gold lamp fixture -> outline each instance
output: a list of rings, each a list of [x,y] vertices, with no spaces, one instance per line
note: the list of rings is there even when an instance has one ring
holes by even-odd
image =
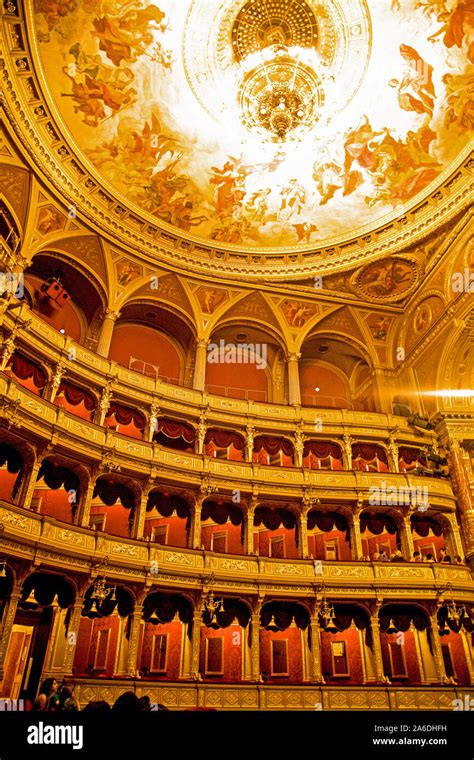
[[[467,615],[465,605],[458,606],[454,600],[449,601],[451,602],[445,602],[447,613],[447,621],[459,625]]]
[[[102,606],[105,600],[112,601],[116,601],[116,585],[108,587],[107,582],[105,577],[96,578],[91,596],[93,603],[91,607],[91,612],[98,612]]]
[[[213,587],[214,586],[215,578],[214,573],[212,573],[205,583],[206,585],[210,585],[210,589],[206,596],[203,598],[200,610],[202,612],[206,612],[209,614],[210,618],[209,624],[216,622],[216,616],[218,612],[224,612],[224,605],[222,597],[219,599],[215,598]]]
[[[329,604],[327,600],[323,584],[322,588],[323,590],[323,595],[322,600],[320,606],[320,615],[323,622],[323,630],[332,633],[336,633],[341,632],[336,623],[336,617],[334,608],[334,604]]]
[[[2,559],[1,561],[0,559],[0,578],[4,578],[7,577],[6,566],[6,559]]]
[[[389,625],[386,631],[387,634],[391,634],[398,633],[398,629],[395,623],[393,618],[390,618]]]

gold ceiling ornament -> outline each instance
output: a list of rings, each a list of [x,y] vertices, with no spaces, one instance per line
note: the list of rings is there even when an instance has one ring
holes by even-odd
[[[308,65],[300,61],[290,49],[280,45],[276,45],[265,49],[261,62],[243,77],[238,98],[244,124],[251,129],[257,129],[264,138],[270,135],[273,140],[281,143],[291,138],[295,138],[312,129],[319,119],[325,99],[321,81],[316,72]]]

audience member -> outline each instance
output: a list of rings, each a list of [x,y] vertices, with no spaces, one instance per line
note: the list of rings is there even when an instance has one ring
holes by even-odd
[[[112,708],[112,712],[119,713],[119,714],[126,713],[128,714],[141,712],[141,708],[139,700],[137,696],[132,692],[128,691],[121,694],[116,700]]]
[[[413,554],[412,559],[411,557],[410,562],[420,563],[422,560],[420,551],[414,551]]]
[[[111,707],[106,701],[102,700],[94,700],[96,701],[91,701],[85,706],[83,711],[91,714],[95,714],[99,715],[111,712]]]
[[[380,561],[381,557],[380,552],[377,551],[373,553],[372,557],[372,561]]]
[[[396,549],[396,550],[389,560],[392,562],[405,562],[405,559],[400,550],[401,549]]]
[[[432,563],[435,561],[432,554],[431,553],[427,553],[424,559],[425,562],[429,562]]]
[[[454,564],[463,564],[463,563],[462,559],[460,555],[455,555],[454,560]]]
[[[58,692],[58,711],[75,711],[79,710],[79,705],[73,694],[74,686],[63,684],[60,688]]]
[[[32,709],[34,711],[38,711],[57,710],[59,701],[57,693],[58,687],[58,681],[54,678],[48,678],[43,681],[40,687],[38,695],[35,700]]]
[[[439,557],[438,561],[441,562],[447,563],[451,563],[451,559],[450,555],[447,554],[446,550],[443,546],[439,551]]]

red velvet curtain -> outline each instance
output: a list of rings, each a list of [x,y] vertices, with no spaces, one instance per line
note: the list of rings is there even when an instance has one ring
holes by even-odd
[[[81,615],[85,617],[108,617],[113,614],[116,607],[120,617],[125,618],[129,616],[133,611],[134,607],[134,603],[133,598],[127,590],[117,586],[115,594],[116,600],[113,601],[108,597],[104,600],[96,612],[91,613],[90,611],[93,604],[92,594],[93,592],[93,585],[86,591],[84,605]],[[107,585],[110,587],[113,585],[110,581]]]
[[[121,425],[128,425],[133,423],[138,430],[142,431],[145,427],[145,420],[143,415],[137,411],[123,406],[113,401],[110,405],[107,415],[109,417],[114,415],[117,422]]]
[[[404,632],[408,631],[412,622],[416,629],[420,631],[425,630],[428,626],[428,619],[426,613],[415,607],[408,605],[387,605],[382,607],[379,616],[380,630],[385,633],[392,619],[399,630]]]
[[[36,387],[40,389],[44,387],[46,380],[46,376],[43,370],[29,359],[20,354],[15,352],[12,358],[10,367],[15,376],[22,380],[26,380],[32,378]]]
[[[204,521],[210,518],[216,523],[220,525],[225,524],[229,518],[232,524],[235,526],[241,525],[243,521],[243,515],[239,508],[232,504],[220,504],[215,501],[208,501],[203,505],[201,515],[201,520]]]
[[[203,612],[203,621],[206,626],[216,630],[226,628],[231,625],[237,617],[238,623],[244,628],[248,626],[251,614],[247,606],[238,600],[228,599],[224,599],[224,611],[216,613],[216,621],[212,623],[210,622],[211,616],[208,612]]]
[[[411,529],[416,531],[419,536],[424,537],[428,536],[430,529],[431,529],[435,536],[440,537],[443,533],[442,527],[434,518],[415,515],[413,515],[411,519]]]
[[[367,528],[375,535],[379,535],[385,531],[392,535],[397,534],[397,527],[393,519],[390,515],[366,513],[360,517],[360,532],[363,533]]]
[[[272,531],[277,529],[282,525],[287,529],[293,529],[296,525],[296,518],[293,513],[283,509],[278,508],[274,509],[263,507],[258,507],[255,512],[254,525],[257,527],[263,523],[263,524],[267,529]]]
[[[207,444],[212,440],[218,448],[227,448],[232,444],[234,448],[240,451],[244,450],[245,446],[245,441],[244,437],[235,432],[212,428],[207,430],[204,443]]]
[[[348,525],[346,517],[336,512],[321,512],[316,510],[309,513],[307,525],[309,530],[313,529],[316,525],[322,532],[329,532],[335,529],[335,528],[340,531],[348,531]]]
[[[438,621],[441,628],[439,632],[439,636],[448,635],[451,631],[458,633],[463,627],[468,633],[472,633],[474,630],[474,624],[469,616],[465,616],[457,622],[448,619],[448,609],[443,605],[438,612]]]
[[[311,453],[315,455],[319,459],[323,459],[331,456],[334,458],[342,461],[342,453],[340,448],[336,443],[329,441],[315,441],[306,441],[304,445],[303,457],[307,457]]]
[[[414,462],[418,461],[423,464],[426,464],[426,454],[419,449],[404,447],[399,447],[399,460],[402,459],[408,466]]]
[[[276,627],[280,630],[284,630],[288,628],[294,620],[298,628],[305,629],[309,626],[309,614],[307,610],[299,604],[291,602],[269,602],[263,606],[261,613],[261,626],[264,628],[269,625],[273,616]]]
[[[12,474],[22,471],[23,467],[23,459],[17,450],[11,446],[5,443],[0,443],[0,467],[3,467],[6,463],[8,472]]]
[[[365,443],[356,443],[352,445],[352,455],[353,459],[362,459],[368,463],[375,459],[376,455],[379,460],[387,464],[387,453],[382,447],[375,444]]]
[[[68,403],[74,406],[78,405],[82,402],[87,411],[92,412],[96,407],[96,402],[93,396],[86,391],[71,384],[67,381],[62,381],[59,387],[58,395],[63,393]]]
[[[38,473],[37,480],[43,479],[49,489],[56,490],[63,486],[68,493],[71,489],[76,492],[75,502],[76,506],[80,499],[80,481],[78,476],[73,472],[67,468],[56,464],[48,460],[42,462]]]
[[[193,618],[193,609],[189,600],[179,595],[169,595],[155,592],[148,595],[144,601],[143,610],[143,618],[148,622],[151,615],[155,612],[160,621],[152,620],[152,624],[167,623],[171,622],[174,618],[177,612],[182,623],[190,623]]]
[[[343,604],[334,604],[335,623],[340,632],[348,629],[354,620],[357,629],[366,631],[365,639],[368,646],[372,646],[373,639],[369,616],[365,611],[355,606]],[[324,621],[320,617],[320,625],[324,628]]]
[[[178,496],[172,495],[166,495],[159,491],[152,491],[148,497],[146,510],[151,511],[154,507],[164,517],[170,517],[176,509],[176,511],[178,518],[187,518],[190,513],[190,508],[188,503],[183,499]]]
[[[50,606],[56,594],[58,595],[58,603],[60,607],[64,609],[70,606],[74,601],[74,592],[71,586],[62,576],[41,573],[35,573],[26,579],[22,591],[22,600],[25,601],[33,589],[35,599],[41,606]]]
[[[93,498],[98,496],[106,506],[112,506],[119,500],[126,509],[133,509],[135,505],[135,501],[134,496],[131,490],[121,483],[104,479],[99,479],[96,483],[93,494]]]
[[[169,438],[175,439],[181,437],[186,442],[193,445],[195,440],[195,431],[193,427],[182,422],[170,420],[165,418],[160,418],[158,425],[158,432],[161,432]]]
[[[262,448],[270,455],[276,455],[281,451],[288,456],[293,456],[294,447],[292,442],[283,438],[264,436],[257,436],[254,440],[254,451],[259,452]]]

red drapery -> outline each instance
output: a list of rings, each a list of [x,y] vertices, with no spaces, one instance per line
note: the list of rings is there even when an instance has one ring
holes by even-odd
[[[428,536],[430,529],[431,529],[435,536],[440,537],[443,533],[442,527],[434,518],[422,516],[413,515],[411,519],[411,527],[412,531],[416,530],[417,534],[422,537]]]
[[[86,591],[83,610],[81,614],[82,616],[91,618],[108,617],[113,614],[116,607],[118,615],[123,618],[127,617],[133,612],[134,606],[133,598],[128,590],[118,586],[115,593],[116,600],[111,600],[110,596],[105,599],[97,609],[98,610],[90,613],[94,600],[92,599],[93,585]]]
[[[261,626],[264,628],[269,625],[273,618],[273,622],[279,630],[284,630],[288,628],[294,620],[298,628],[305,629],[309,626],[309,614],[307,610],[299,604],[291,602],[269,602],[263,606],[261,613]]]
[[[186,442],[193,445],[195,440],[195,431],[193,427],[179,421],[176,421],[165,418],[160,418],[158,425],[158,432],[162,433],[169,438],[174,439],[181,438]]]
[[[38,572],[28,577],[25,581],[22,592],[22,600],[25,601],[33,589],[35,599],[40,605],[45,606],[51,605],[56,594],[59,606],[64,609],[70,606],[74,601],[74,591],[70,584],[61,576]]]
[[[304,445],[303,457],[307,457],[311,453],[319,459],[324,459],[330,456],[334,458],[342,461],[342,453],[340,448],[337,444],[330,441],[318,441],[315,440],[311,441],[306,441]]]
[[[216,622],[210,623],[211,617],[209,612],[205,611],[202,617],[205,625],[216,630],[226,628],[232,624],[236,617],[241,627],[246,628],[249,622],[251,614],[249,608],[243,603],[238,600],[228,599],[224,599],[224,611],[216,613]]]
[[[425,465],[426,465],[426,456],[425,452],[421,451],[420,449],[404,447],[399,447],[399,460],[403,459],[406,464],[409,465],[417,461]]]
[[[23,459],[17,450],[11,446],[3,442],[0,446],[0,468],[6,463],[8,472],[13,474],[20,472],[23,468]]]
[[[154,507],[164,517],[170,517],[176,509],[177,516],[181,518],[186,518],[189,516],[190,512],[189,504],[183,499],[178,496],[172,495],[166,495],[159,491],[152,491],[148,497],[146,510],[151,511]]]
[[[428,619],[425,613],[417,608],[409,605],[387,605],[381,608],[379,616],[380,630],[384,633],[389,626],[391,620],[393,620],[398,630],[404,632],[408,631],[412,622],[416,629],[420,631],[425,630],[428,626]]]
[[[135,501],[134,496],[131,490],[121,483],[104,479],[99,479],[96,483],[93,494],[93,498],[98,496],[106,506],[112,506],[119,500],[125,508],[130,509],[134,508]]]
[[[353,460],[357,459],[361,459],[368,463],[372,462],[376,457],[387,465],[387,454],[384,448],[375,444],[367,443],[356,443],[352,445],[352,456]]]
[[[336,512],[321,512],[316,510],[309,513],[307,525],[309,530],[313,529],[316,525],[322,532],[329,532],[335,529],[348,532],[348,525],[346,517]]]
[[[193,616],[193,609],[189,600],[184,597],[177,595],[167,595],[159,592],[155,592],[148,595],[144,601],[143,610],[144,620],[153,624],[166,623],[172,622],[177,612],[182,623],[191,623]],[[155,612],[159,620],[153,620],[149,621],[149,617]]]
[[[358,630],[366,630],[365,639],[368,646],[372,648],[373,640],[372,631],[368,614],[363,610],[355,606],[342,604],[336,604],[334,607],[335,619],[334,621],[339,631],[347,630],[351,625],[353,620]],[[320,625],[324,628],[324,621],[320,616]]]
[[[363,533],[367,528],[375,535],[379,535],[385,531],[392,535],[397,534],[397,527],[393,519],[390,515],[366,513],[360,517],[360,532]]]
[[[78,476],[73,472],[67,468],[56,464],[48,460],[44,460],[41,465],[38,473],[37,480],[43,479],[49,489],[56,490],[63,486],[67,492],[73,490],[75,493],[75,499],[74,504],[78,504],[80,497],[80,481]]]
[[[201,520],[204,521],[210,518],[216,523],[220,525],[225,524],[229,518],[231,522],[234,526],[242,525],[243,520],[243,515],[239,508],[232,504],[220,504],[217,502],[212,500],[205,503],[202,508],[201,516]]]
[[[265,507],[258,507],[255,512],[254,520],[254,524],[257,528],[262,523],[267,529],[272,531],[277,529],[282,525],[287,529],[295,528],[296,524],[296,516],[291,512],[279,508],[273,509]]]
[[[58,394],[59,395],[63,393],[68,403],[73,406],[77,406],[82,402],[87,411],[93,411],[96,407],[96,402],[93,396],[86,391],[73,385],[67,381],[62,381],[59,387]]]
[[[257,436],[254,440],[254,451],[258,452],[263,448],[268,454],[273,456],[277,454],[281,451],[288,456],[293,456],[294,447],[292,442],[283,438],[264,436]]]
[[[204,443],[207,444],[213,441],[218,448],[227,448],[232,444],[236,450],[243,451],[245,447],[245,441],[244,437],[235,432],[212,428],[207,430]]]
[[[15,376],[22,380],[26,380],[32,378],[36,387],[40,389],[44,387],[46,380],[45,372],[36,364],[29,359],[16,352],[13,355],[10,366],[12,371]]]
[[[123,406],[115,402],[112,402],[107,413],[107,417],[114,415],[117,422],[121,425],[128,425],[133,423],[138,430],[142,431],[145,426],[145,420],[142,414],[135,410]]]

